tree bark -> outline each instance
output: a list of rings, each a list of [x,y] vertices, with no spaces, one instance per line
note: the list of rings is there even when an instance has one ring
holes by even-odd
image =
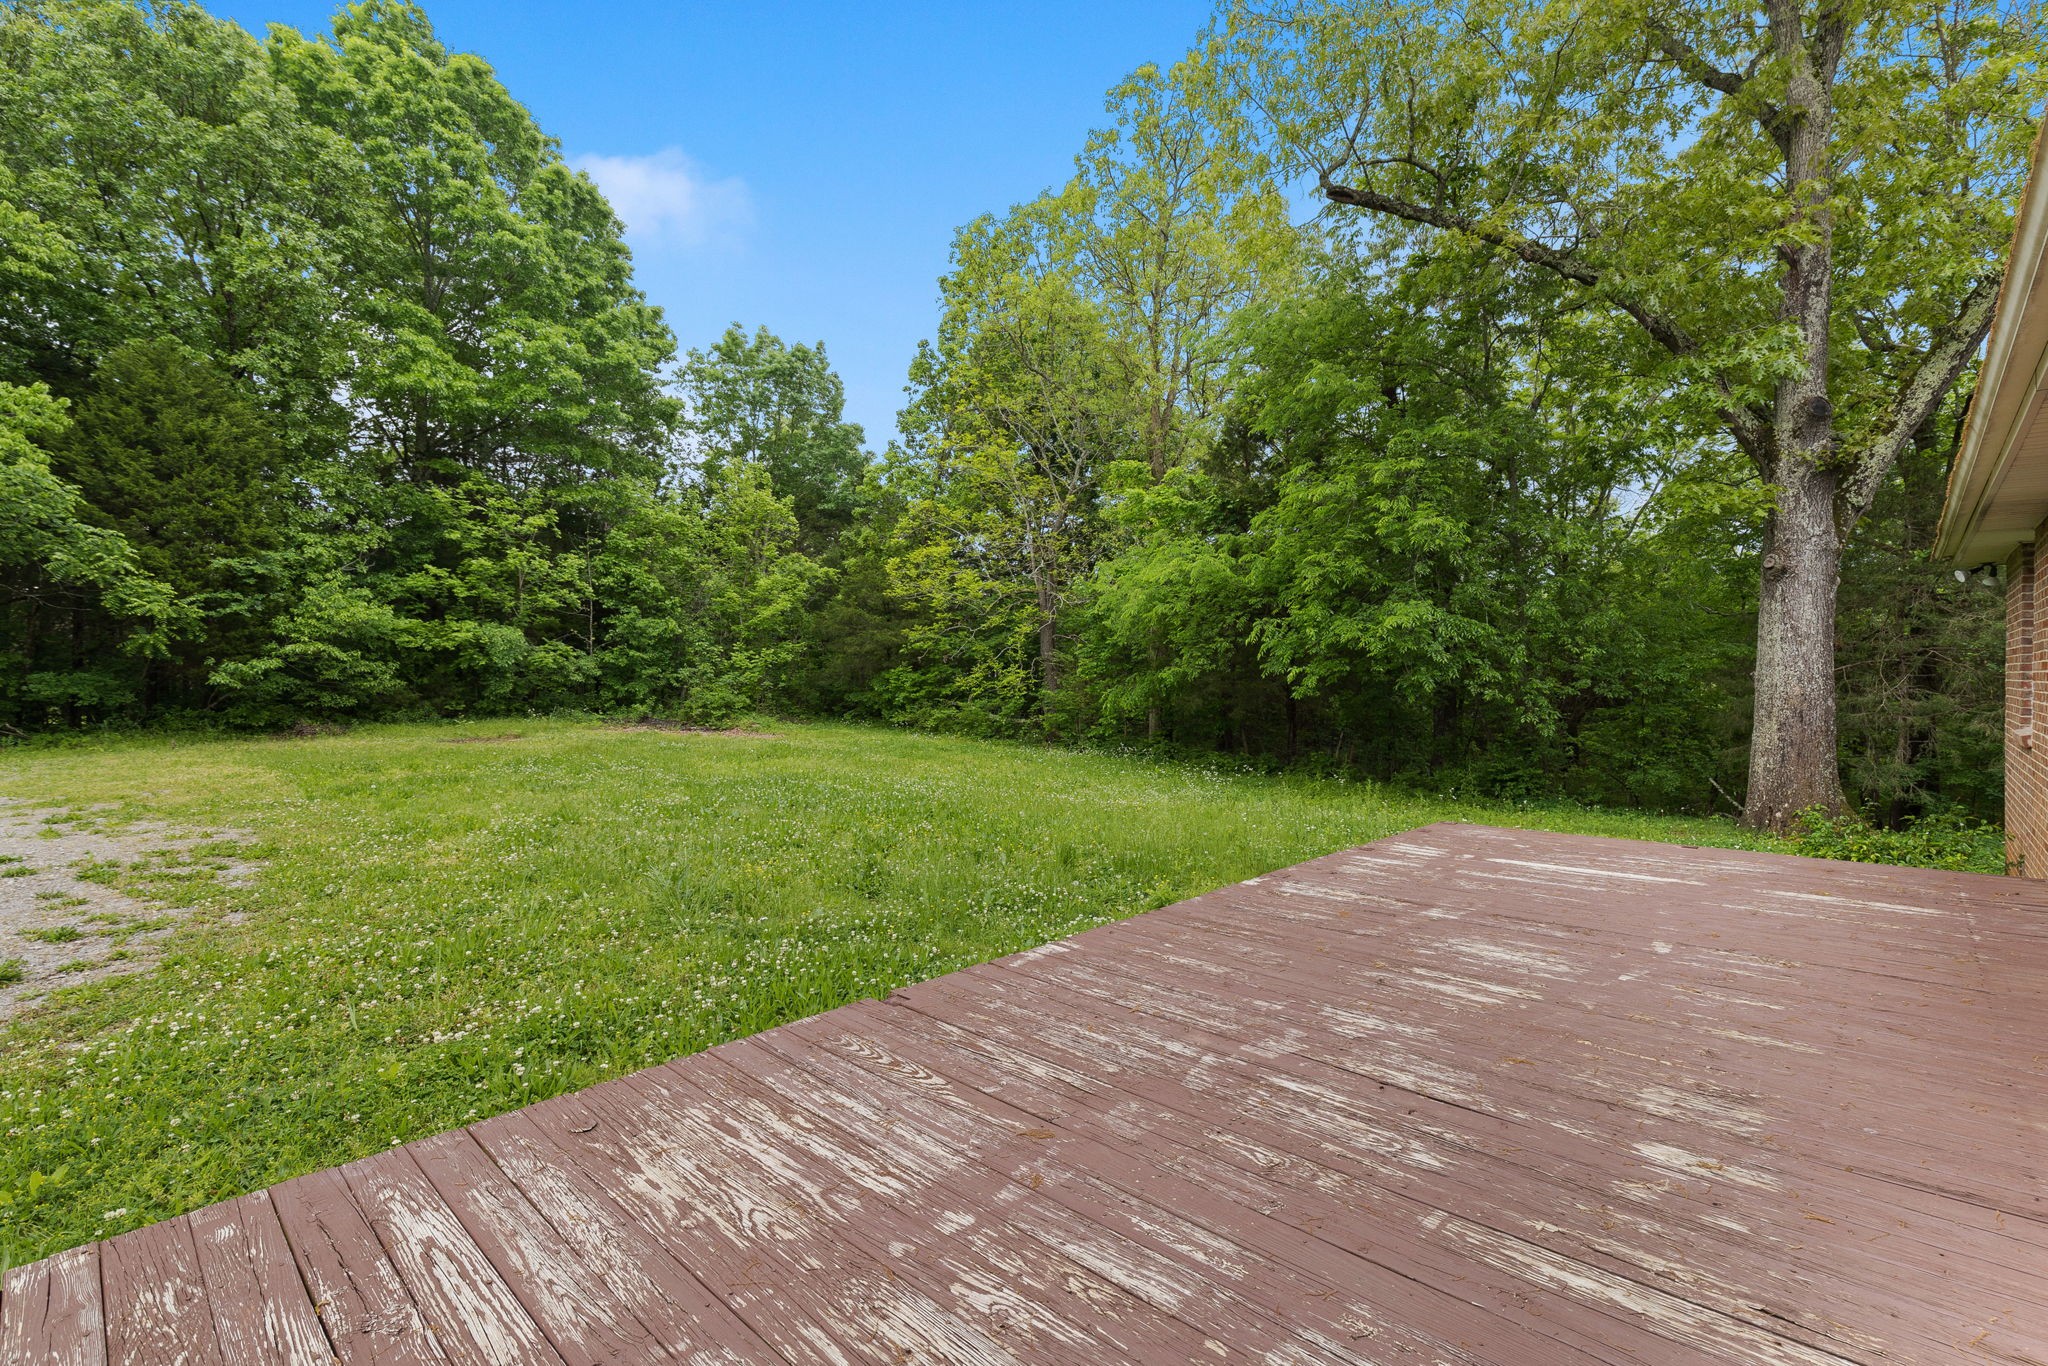
[[[1038,629],[1038,651],[1043,693],[1042,710],[1049,710],[1059,684],[1056,653],[1057,631],[1057,608],[1055,600],[1045,579],[1041,577],[1037,590],[1040,621]]]
[[[1834,641],[1841,547],[1835,521],[1836,476],[1832,470],[1798,457],[1784,457],[1777,475],[1778,497],[1766,525],[1759,604],[1751,767],[1743,821],[1752,828],[1782,830],[1802,811],[1817,807],[1832,815],[1840,812],[1843,800],[1838,768]]]
[[[1798,0],[1773,0],[1769,7],[1771,43],[1789,69],[1785,107],[1776,122],[1791,209],[1779,251],[1783,266],[1780,318],[1795,325],[1801,341],[1801,366],[1777,383],[1773,416],[1773,468],[1764,471],[1776,490],[1762,557],[1749,781],[1743,823],[1753,828],[1783,832],[1802,811],[1816,808],[1832,818],[1843,811],[1834,672],[1835,622],[1842,547],[1836,504],[1838,485],[1833,406],[1829,397],[1833,216],[1828,201],[1831,185],[1832,82],[1842,46],[1841,19],[1827,16],[1810,38]]]

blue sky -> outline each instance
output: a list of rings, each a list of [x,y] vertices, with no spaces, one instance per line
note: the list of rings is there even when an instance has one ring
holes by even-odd
[[[936,322],[936,284],[954,227],[1064,181],[1088,130],[1105,122],[1103,92],[1131,68],[1182,54],[1210,12],[1207,0],[1056,0],[1036,4],[598,3],[578,4],[427,0],[444,43],[483,55],[570,157],[600,178],[628,223],[641,285],[664,309],[683,346],[706,344],[730,321],[767,325],[790,341],[824,341],[848,388],[848,410],[877,447],[892,433],[909,357]],[[332,2],[260,1],[208,5],[260,34],[269,22],[324,29]]]

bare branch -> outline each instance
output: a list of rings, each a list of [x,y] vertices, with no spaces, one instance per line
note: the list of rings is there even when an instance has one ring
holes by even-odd
[[[1981,276],[1964,299],[1954,321],[1928,347],[1881,423],[1878,434],[1855,464],[1843,492],[1842,532],[1845,536],[1869,510],[1909,441],[1935,412],[1982,343],[1991,324],[2003,275],[2002,267]]]
[[[1340,166],[1319,175],[1320,187],[1330,202],[1381,212],[1414,223],[1430,226],[1479,240],[1589,289],[1602,288],[1603,296],[1636,321],[1653,340],[1677,357],[1688,358],[1698,355],[1701,346],[1681,325],[1610,287],[1603,273],[1581,259],[1524,236],[1442,209],[1405,200],[1369,189],[1336,183],[1331,176]],[[1773,449],[1769,417],[1737,399],[1728,378],[1717,373],[1714,379],[1725,401],[1719,413],[1738,445],[1762,469],[1767,467]]]
[[[1685,77],[1732,99],[1747,100],[1752,104],[1758,125],[1783,149],[1789,136],[1790,124],[1784,109],[1771,101],[1757,97],[1750,86],[1761,65],[1762,51],[1755,54],[1742,73],[1717,69],[1694,48],[1659,22],[1649,20],[1644,27],[1654,43]]]
[[[1704,59],[1697,51],[1660,23],[1653,20],[1645,23],[1645,29],[1657,46],[1687,78],[1725,95],[1739,96],[1748,83],[1749,75],[1720,70]]]

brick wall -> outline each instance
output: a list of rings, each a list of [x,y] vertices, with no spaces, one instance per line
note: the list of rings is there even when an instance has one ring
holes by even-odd
[[[2007,647],[2005,677],[2005,819],[2009,869],[2034,878],[2048,878],[2048,723],[2040,713],[2048,707],[2048,623],[2042,620],[2042,609],[2048,600],[2048,553],[2035,553],[2042,542],[2038,531],[2034,543],[2018,547],[2007,562]]]

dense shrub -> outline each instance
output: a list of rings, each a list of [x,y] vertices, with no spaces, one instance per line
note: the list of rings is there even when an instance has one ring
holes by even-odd
[[[1817,810],[1802,814],[1790,839],[1796,852],[1815,857],[1999,874],[2008,871],[2001,828],[1952,810],[1907,818],[1896,828],[1885,828],[1853,815],[1833,820]]]

